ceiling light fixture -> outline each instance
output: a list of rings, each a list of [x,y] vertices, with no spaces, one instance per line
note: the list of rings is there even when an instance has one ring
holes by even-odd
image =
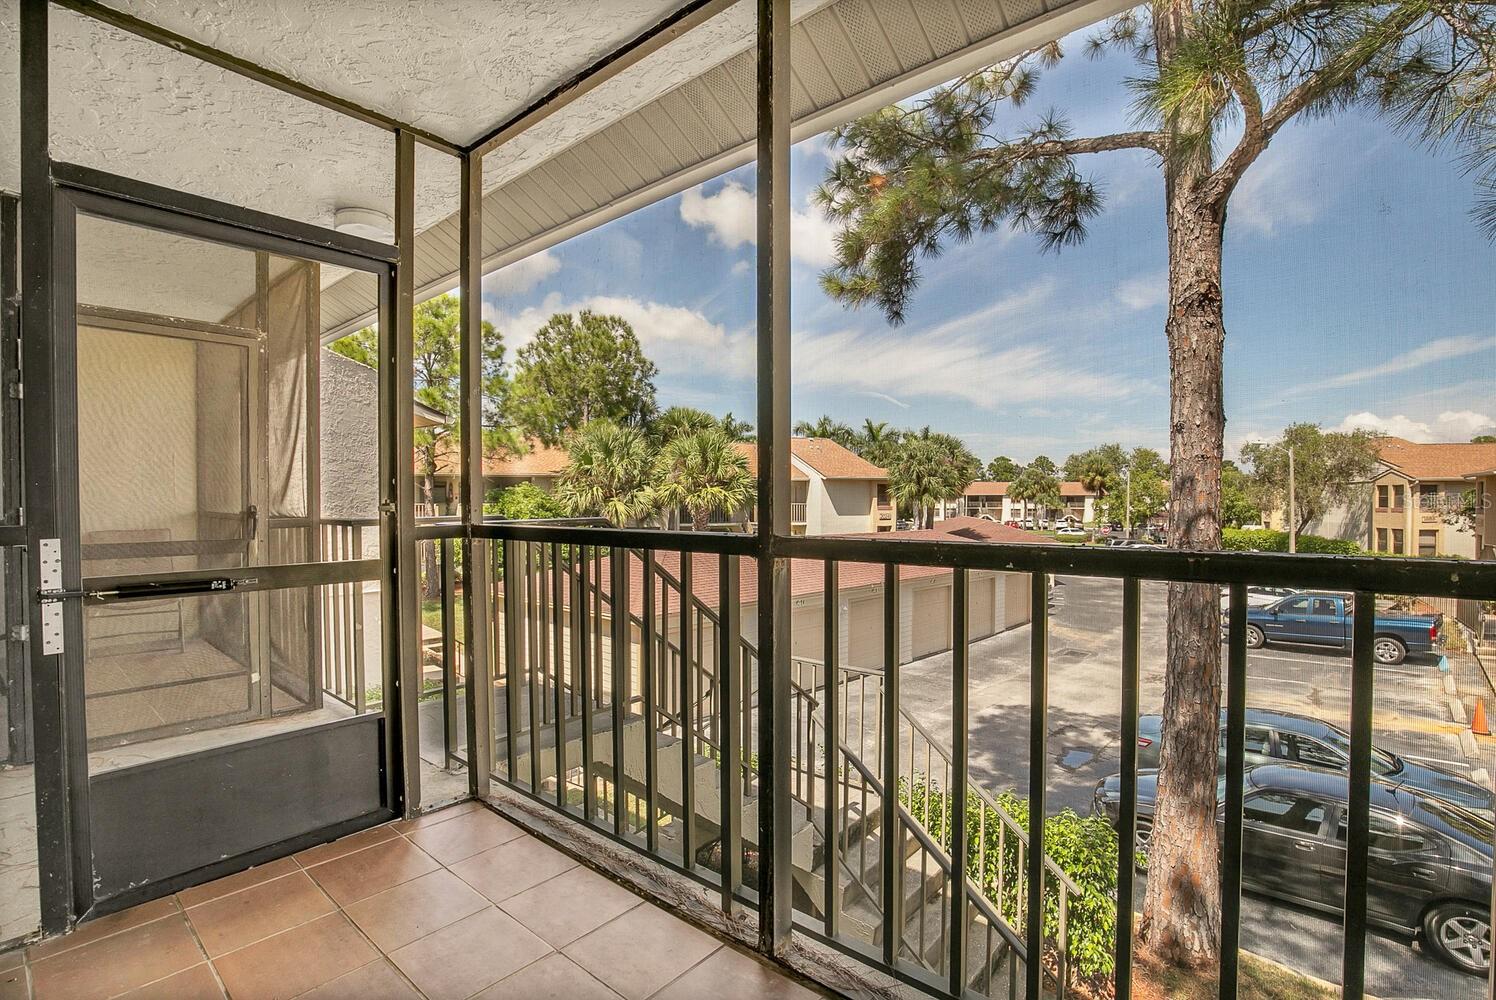
[[[334,227],[337,232],[373,240],[388,241],[394,236],[393,221],[390,215],[379,210],[357,207],[343,207],[335,210],[334,217]]]

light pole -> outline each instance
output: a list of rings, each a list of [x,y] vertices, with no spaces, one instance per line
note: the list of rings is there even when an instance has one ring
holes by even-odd
[[[1288,549],[1289,553],[1296,553],[1295,463],[1294,450],[1292,445],[1285,444],[1288,457],[1288,507],[1287,511]]]

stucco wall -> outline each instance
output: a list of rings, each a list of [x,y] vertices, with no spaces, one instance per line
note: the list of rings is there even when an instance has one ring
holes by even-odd
[[[379,492],[378,413],[377,371],[325,349],[321,357],[321,397],[322,514],[325,519],[364,519],[377,517]]]
[[[873,531],[875,527],[872,518],[876,486],[873,482],[854,480],[820,480],[812,483],[810,496],[819,500],[813,511],[808,512],[808,526],[810,534],[830,534]]]

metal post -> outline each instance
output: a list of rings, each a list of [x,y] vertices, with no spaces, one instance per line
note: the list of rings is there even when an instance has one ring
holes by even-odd
[[[463,523],[464,633],[466,660],[466,716],[470,794],[478,797],[486,791],[493,765],[492,672],[488,640],[488,611],[493,582],[489,561],[479,556],[491,543],[480,543],[470,537],[471,524],[481,521],[484,493],[482,427],[482,200],[482,155],[474,153],[462,156],[460,166],[460,368],[459,426],[467,431],[460,436],[461,476],[461,518]]]
[[[740,613],[739,572],[736,557],[724,554],[719,557],[719,601],[717,671],[718,750],[720,767],[720,807],[721,899],[724,912],[731,913],[735,907],[734,895],[741,881],[741,817],[742,777],[741,740],[738,699],[747,697],[739,685]]]
[[[1228,591],[1228,649],[1226,707],[1226,742],[1224,828],[1225,834],[1222,849],[1222,920],[1219,989],[1220,1000],[1235,1000],[1238,981],[1241,867],[1242,807],[1244,792],[1245,705],[1247,660],[1246,643],[1247,590],[1243,583],[1233,583]]]
[[[72,241],[53,227],[72,224],[72,209],[58,205],[51,179],[49,150],[48,35],[49,3],[26,0],[20,10],[21,296],[25,305],[21,315],[22,366],[28,383],[23,402],[27,578],[33,586],[40,578],[40,541],[49,537],[61,540],[63,587],[75,590],[81,582],[78,524],[74,337],[65,325],[71,314],[73,263],[66,257]],[[41,918],[44,931],[61,933],[92,901],[87,795],[87,754],[81,665],[82,614],[77,601],[63,602],[63,652],[49,652],[39,637],[43,634],[41,602],[27,595],[33,713]]]
[[[899,723],[899,655],[900,651],[899,564],[885,564],[884,581],[884,668],[882,698],[881,837],[882,952],[884,965],[892,967],[898,958],[903,926],[903,856],[899,840],[901,829],[898,819]]]
[[[968,596],[969,570],[959,568],[952,571],[952,739],[950,803],[951,882],[949,891],[951,910],[949,925],[949,989],[954,997],[965,995],[967,959],[967,914],[966,869],[968,850],[967,816],[968,748],[969,601]]]
[[[1359,1000],[1365,994],[1365,960],[1367,929],[1367,908],[1371,757],[1374,699],[1375,594],[1358,590],[1354,597],[1351,694],[1350,756],[1348,774],[1348,807],[1344,896],[1342,996],[1346,1000]]]
[[[413,452],[414,335],[413,326],[415,253],[415,137],[404,129],[396,131],[395,182],[395,241],[400,255],[394,269],[393,344],[384,352],[389,358],[392,394],[386,400],[392,409],[391,468],[393,510],[386,508],[386,518],[394,525],[396,604],[396,658],[394,675],[387,679],[394,687],[385,698],[385,711],[402,748],[404,791],[402,809],[409,816],[420,804],[420,768],[418,718],[421,669],[420,656],[421,616],[414,515],[415,494]]]
[[[554,682],[553,686],[554,710],[556,798],[558,807],[566,809],[567,739],[567,708],[568,698],[566,693],[564,597],[567,592],[562,561],[562,546],[554,543],[550,546],[552,573],[552,593],[554,633]]]
[[[824,770],[826,791],[824,812],[825,818],[823,879],[825,888],[824,909],[824,931],[833,940],[839,932],[841,902],[838,863],[838,844],[844,786],[841,774],[840,734],[841,728],[839,642],[839,568],[835,560],[826,560],[823,593],[824,726],[825,756]]]
[[[626,797],[625,731],[631,662],[629,607],[629,549],[615,546],[611,552],[611,680],[613,804],[613,823],[615,835],[622,837],[627,833],[626,812]]]
[[[1026,996],[1031,1000],[1038,1000],[1042,993],[1043,904],[1045,868],[1044,825],[1046,807],[1047,755],[1047,727],[1048,573],[1036,572],[1031,575],[1031,643],[1028,852],[1027,856],[1026,973]]]
[[[1127,577],[1123,581],[1120,774],[1121,778],[1118,829],[1119,840],[1114,984],[1116,1000],[1127,1000],[1131,997],[1135,874],[1135,844],[1141,599],[1139,578]]]
[[[654,550],[643,550],[641,554],[642,568],[642,621],[639,664],[642,698],[644,763],[645,771],[645,800],[644,804],[646,848],[650,854],[657,853],[658,847],[657,762],[658,744],[657,740],[655,670],[656,589],[655,556]]]
[[[758,0],[757,38],[758,380],[758,677],[760,716],[758,721],[759,791],[759,949],[774,954],[788,942],[792,926],[791,807],[787,746],[790,729],[790,589],[788,560],[773,558],[774,538],[790,534],[790,203],[790,0]]]
[[[429,543],[440,546],[439,572],[440,577],[442,637],[443,725],[444,766],[451,769],[455,757],[454,746],[457,732],[456,701],[455,594],[455,571],[452,539],[435,539]]]
[[[590,589],[588,573],[589,559],[586,546],[578,545],[576,549],[577,559],[576,586],[576,612],[577,628],[581,641],[574,645],[573,654],[580,669],[578,683],[581,700],[581,758],[583,782],[583,807],[585,820],[592,823],[596,810],[596,786],[593,765],[593,720],[594,704],[591,681],[592,661],[590,643],[590,632],[593,627],[600,627],[600,623],[589,624],[587,603]]]
[[[693,604],[693,553],[682,551],[679,576],[680,592],[679,623],[679,718],[681,745],[681,822],[682,866],[689,872],[694,866],[696,816],[695,795],[696,739],[693,731],[694,701],[693,665],[690,659],[692,646],[691,616]]]

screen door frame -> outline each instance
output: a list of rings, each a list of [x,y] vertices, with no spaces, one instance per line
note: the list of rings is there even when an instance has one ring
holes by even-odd
[[[79,213],[235,247],[367,272],[377,281],[381,363],[379,378],[379,558],[330,563],[305,563],[152,574],[159,583],[192,586],[222,579],[261,604],[272,590],[380,580],[382,595],[381,676],[385,698],[381,711],[171,758],[182,773],[164,777],[161,762],[109,772],[110,784],[100,802],[131,804],[116,776],[128,774],[140,794],[185,799],[195,788],[216,813],[192,816],[193,836],[168,844],[131,824],[109,826],[92,812],[83,678],[82,601],[66,600],[61,675],[71,914],[77,918],[112,912],[401,815],[405,807],[403,719],[397,697],[403,688],[398,652],[401,630],[395,573],[400,549],[395,499],[398,476],[414,474],[394,454],[398,382],[393,367],[395,249],[294,222],[87,169],[53,163],[52,389],[73,417],[56,426],[64,583],[78,591],[105,581],[82,581],[77,456],[77,375],[76,222]],[[264,844],[223,846],[243,835],[242,810],[257,808],[243,797],[276,784],[271,780],[237,787],[229,798],[213,798],[229,785],[220,776],[255,771],[267,776],[296,774],[306,760],[332,761],[323,784],[287,790],[285,803],[258,810],[276,821],[260,825],[254,835],[272,839]],[[96,858],[108,853],[116,864],[141,864],[137,878],[97,879]],[[337,792],[350,780],[376,793],[358,800]],[[181,856],[202,858],[206,863],[187,871],[170,870]],[[117,837],[135,838],[116,846]]]

